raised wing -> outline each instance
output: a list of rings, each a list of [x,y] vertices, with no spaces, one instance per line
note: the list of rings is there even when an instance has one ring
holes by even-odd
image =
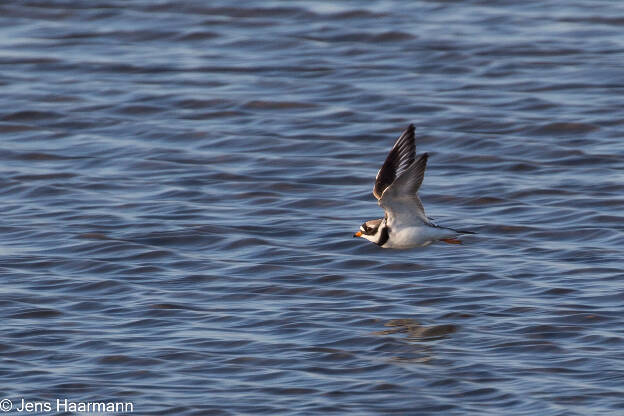
[[[414,125],[410,124],[397,140],[387,157],[377,175],[373,191],[375,197],[380,200],[385,190],[413,164],[415,159],[415,142]]]
[[[423,180],[428,158],[428,154],[424,153],[401,174],[383,193],[379,203],[386,212],[393,225],[398,223],[405,224],[412,224],[417,221],[421,221],[427,224],[431,224],[425,213],[424,208],[417,194]]]

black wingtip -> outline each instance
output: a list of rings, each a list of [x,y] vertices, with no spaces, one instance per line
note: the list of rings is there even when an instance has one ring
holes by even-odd
[[[401,134],[394,144],[391,150],[388,154],[376,178],[375,184],[373,189],[373,193],[377,199],[380,199],[385,189],[393,183],[397,177],[412,165],[415,159],[415,142],[414,125],[410,124]]]
[[[408,142],[412,143],[415,139],[415,129],[414,124],[409,124],[406,129],[402,132],[400,138],[404,138],[403,142]]]

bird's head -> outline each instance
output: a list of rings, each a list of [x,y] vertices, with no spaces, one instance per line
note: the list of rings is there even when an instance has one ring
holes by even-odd
[[[378,240],[379,229],[383,219],[378,219],[376,220],[372,220],[364,222],[360,227],[359,231],[354,234],[353,237],[361,237],[376,243]]]

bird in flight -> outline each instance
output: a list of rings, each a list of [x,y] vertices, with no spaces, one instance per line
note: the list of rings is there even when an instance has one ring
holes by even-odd
[[[373,194],[377,199],[379,204],[385,211],[385,217],[364,222],[353,236],[365,238],[383,248],[390,248],[403,249],[417,247],[423,247],[437,241],[453,244],[462,244],[458,237],[462,234],[476,234],[470,231],[465,231],[439,226],[426,216],[423,205],[417,193],[423,181],[428,155],[423,152],[416,161],[416,154],[414,126],[410,124],[397,140],[376,177]]]

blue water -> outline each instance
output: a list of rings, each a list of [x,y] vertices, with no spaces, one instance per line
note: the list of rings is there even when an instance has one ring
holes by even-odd
[[[11,399],[15,415],[20,401],[131,402],[139,415],[297,415],[306,414],[407,415],[616,415],[624,410],[624,153],[622,99],[624,88],[624,3],[611,1],[540,2],[430,1],[323,2],[123,1],[8,0],[0,3],[0,246],[1,398]],[[423,249],[386,251],[352,235],[363,221],[384,215],[371,193],[374,177],[395,139],[410,122],[417,126],[417,151],[431,154],[421,194],[428,215],[442,225],[479,232],[459,245],[436,244]]]

